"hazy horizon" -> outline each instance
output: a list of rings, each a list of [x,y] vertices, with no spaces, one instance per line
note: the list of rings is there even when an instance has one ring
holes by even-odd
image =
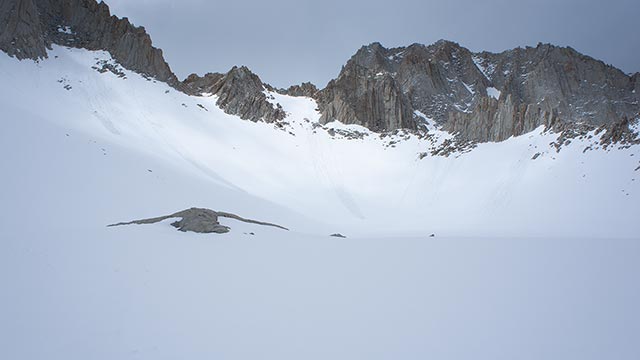
[[[291,0],[276,0],[266,3],[245,0],[222,4],[198,0],[187,0],[177,4],[167,0],[108,0],[108,4],[115,15],[129,18],[136,26],[144,26],[151,35],[154,45],[163,50],[167,61],[181,80],[191,73],[225,72],[235,65],[247,65],[266,82],[280,88],[307,81],[322,87],[340,71],[341,67],[361,46],[378,41],[386,47],[406,46],[415,43],[430,44],[440,39],[454,41],[471,50],[498,52],[518,47],[535,46],[539,42],[571,47],[582,53],[612,65],[627,73],[640,72],[640,43],[637,39],[635,15],[640,11],[640,4],[630,0],[615,0],[607,2],[567,0],[559,2],[550,0],[520,2],[516,4],[501,0],[493,0],[481,3],[468,0],[457,0],[446,2],[399,0],[391,4],[378,0],[366,3],[331,0],[321,3],[301,3]]]

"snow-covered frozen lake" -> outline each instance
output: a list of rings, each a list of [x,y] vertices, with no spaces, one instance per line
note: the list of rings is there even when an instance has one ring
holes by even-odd
[[[26,229],[20,239],[4,239],[0,259],[1,299],[0,352],[5,359],[159,359],[196,358],[247,359],[425,359],[637,359],[640,354],[640,281],[640,242],[634,240],[590,239],[375,238],[345,239],[302,235],[246,225],[241,231],[215,237],[180,233],[165,225],[54,232]],[[255,230],[256,236],[243,234]]]

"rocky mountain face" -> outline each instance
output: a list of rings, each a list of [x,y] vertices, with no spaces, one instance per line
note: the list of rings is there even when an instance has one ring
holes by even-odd
[[[377,42],[363,47],[350,59],[336,79],[331,81],[317,96],[324,121],[338,120],[362,125],[374,130],[414,129],[426,118],[439,123],[447,130],[458,134],[465,139],[477,141],[498,141],[533,130],[541,125],[550,126],[558,122],[573,123],[584,123],[597,126],[620,122],[637,116],[640,112],[638,84],[639,75],[628,76],[619,70],[568,48],[540,44],[536,47],[520,48],[499,53],[473,53],[455,43],[440,41],[430,46],[416,44],[406,47],[386,49]]]
[[[216,104],[227,113],[237,115],[243,119],[254,121],[262,120],[271,122],[284,119],[286,115],[281,106],[272,104],[265,93],[268,86],[264,84],[258,76],[253,73],[246,67],[233,67],[227,74],[209,73],[201,77],[193,73],[182,82],[181,88],[188,93],[194,95],[214,95],[218,97]]]
[[[498,54],[482,53],[474,55],[474,61],[495,88],[501,89],[502,95],[497,102],[485,101],[478,107],[467,113],[451,113],[445,128],[453,132],[459,132],[469,138],[480,141],[487,140],[498,141],[533,130],[540,125],[550,126],[558,122],[567,123],[587,124],[593,126],[609,126],[640,115],[639,93],[635,90],[634,79],[617,69],[579,53],[573,49],[541,44],[534,48],[515,49]]]
[[[339,120],[348,123],[359,124],[373,129],[390,131],[401,128],[416,129],[417,123],[416,109],[434,120],[444,119],[446,115],[455,108],[466,110],[472,105],[473,97],[463,82],[470,84],[480,84],[479,88],[487,87],[488,83],[478,70],[473,71],[473,67],[457,62],[459,49],[454,47],[453,43],[442,42],[430,47],[415,44],[406,48],[387,49],[378,43],[362,47],[345,65],[337,79],[331,81],[318,97],[323,121]]]
[[[0,37],[0,48],[9,54],[20,59],[38,59],[47,57],[46,49],[52,44],[96,50],[107,50],[117,62],[126,68],[156,79],[175,85],[178,81],[163,57],[161,50],[152,46],[151,39],[143,27],[133,26],[126,18],[120,19],[111,15],[108,7],[105,3],[92,0],[3,0],[0,9],[1,24],[5,24]]]
[[[278,121],[287,115],[264,90],[277,91],[283,94],[312,97],[317,100],[324,124],[336,119],[348,124],[358,124],[379,132],[420,128],[422,124],[434,122],[465,140],[481,142],[502,140],[528,132],[542,125],[553,127],[568,124],[580,124],[594,127],[611,126],[640,116],[640,74],[628,75],[613,67],[579,53],[572,49],[540,44],[536,47],[519,48],[495,54],[487,52],[474,53],[455,43],[442,40],[427,46],[419,44],[388,49],[377,43],[362,47],[344,66],[338,77],[321,90],[308,82],[280,90],[273,89],[245,67],[235,67],[225,74],[211,73],[201,76],[193,74],[180,83],[164,59],[161,50],[154,47],[144,28],[132,25],[127,18],[120,19],[111,15],[107,4],[93,0],[3,0],[0,4],[0,50],[20,59],[41,59],[47,57],[47,50],[53,44],[65,46],[108,51],[119,64],[128,69],[169,84],[179,90],[192,95],[214,95],[218,97],[218,105],[226,112],[248,120]]]
[[[151,39],[143,27],[137,27],[131,24],[127,18],[120,19],[111,15],[108,6],[103,2],[98,3],[94,0],[3,0],[0,4],[0,49],[19,59],[39,59],[47,57],[47,48],[54,44],[91,50],[106,50],[123,67],[149,77],[165,82],[179,90],[194,95],[208,93],[218,96],[218,105],[228,113],[239,116],[244,119],[256,121],[260,120],[273,121],[283,119],[285,114],[282,108],[269,102],[264,92],[266,87],[259,78],[245,67],[235,67],[226,74],[208,74],[203,77],[192,75],[182,82],[178,80],[164,59],[161,50],[153,47]]]
[[[322,114],[321,122],[328,122],[336,119],[348,124],[356,124],[364,126],[374,131],[384,131],[402,128],[415,129],[416,123],[413,119],[413,112],[408,94],[403,91],[399,83],[394,79],[391,69],[385,68],[386,62],[379,58],[386,54],[374,50],[372,51],[361,51],[352,58],[342,71],[337,79],[331,81],[317,96]],[[376,49],[381,46],[375,44]]]
[[[3,0],[0,4],[0,49],[12,56],[22,59],[26,58],[37,59],[46,57],[46,44],[45,37],[40,22],[37,8],[33,0]]]

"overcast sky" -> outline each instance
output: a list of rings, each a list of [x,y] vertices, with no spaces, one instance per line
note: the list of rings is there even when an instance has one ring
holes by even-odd
[[[453,40],[473,51],[487,50],[496,52],[519,46],[536,45],[539,41],[568,46],[629,72],[640,71],[640,0],[540,0],[536,1],[478,0],[382,0],[359,1],[337,0],[272,0],[268,1],[240,0],[215,1],[207,0],[106,0],[115,15],[128,17],[134,24],[144,26],[151,35],[155,46],[163,49],[167,60],[179,78],[185,78],[189,73],[224,72],[234,65],[247,65],[266,82],[279,87],[310,80],[321,88],[337,75],[342,65],[362,45],[377,41],[387,47],[404,46],[415,42],[429,44],[441,39]]]

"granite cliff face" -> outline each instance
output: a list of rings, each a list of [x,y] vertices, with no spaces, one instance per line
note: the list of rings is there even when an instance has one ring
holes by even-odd
[[[173,85],[177,84],[177,79],[164,59],[161,50],[152,46],[151,38],[142,27],[133,26],[126,18],[120,19],[111,15],[108,7],[105,3],[92,0],[4,0],[0,6],[0,23],[5,26],[0,35],[0,48],[9,54],[20,59],[38,59],[47,57],[47,49],[53,44],[87,49],[108,51],[116,61],[126,68]]]
[[[499,53],[473,53],[455,43],[440,41],[428,46],[416,44],[406,47],[387,49],[376,43],[363,47],[350,59],[337,78],[320,91],[318,98],[323,121],[339,120],[346,123],[355,123],[377,130],[414,129],[426,118],[436,121],[446,129],[468,140],[481,141],[498,141],[533,130],[541,125],[551,126],[557,122],[589,124],[595,126],[617,123],[638,116],[640,109],[639,75],[628,76],[619,70],[568,48],[540,44],[536,47],[520,48]]]
[[[34,0],[3,0],[0,4],[0,49],[6,53],[19,59],[37,59],[46,57],[46,40],[41,26],[37,8]]]
[[[254,121],[262,120],[271,122],[284,119],[286,115],[281,106],[272,104],[265,93],[267,86],[259,78],[246,67],[233,67],[227,74],[209,73],[202,77],[192,73],[181,85],[182,89],[191,95],[214,95],[218,96],[217,105],[227,113],[237,115],[242,119]]]
[[[331,81],[326,88],[322,90],[319,99],[323,121],[339,120],[348,123],[355,123],[369,127],[375,123],[375,130],[394,130],[400,128],[415,129],[420,122],[417,111],[439,122],[443,122],[451,111],[467,111],[475,105],[475,92],[486,95],[486,88],[491,84],[474,65],[469,51],[449,42],[442,41],[430,46],[415,44],[405,48],[386,49],[377,42],[361,48],[345,65],[337,79]],[[386,109],[386,112],[377,112],[372,109]],[[352,116],[354,112],[358,113],[357,117]]]
[[[351,59],[342,71],[337,79],[331,81],[318,95],[318,100],[322,114],[321,122],[329,122],[333,120],[339,120],[345,123],[362,125],[374,131],[384,131],[402,128],[414,129],[416,124],[413,118],[413,111],[408,97],[388,70],[378,68],[385,64],[374,57],[383,56],[377,52],[373,51],[361,54],[361,52]]]
[[[500,90],[503,94],[497,102],[478,107],[469,113],[451,113],[445,128],[450,131],[457,132],[468,138],[480,141],[498,141],[533,130],[540,125],[551,125],[557,122],[583,124],[594,126],[609,126],[640,115],[639,97],[634,84],[634,79],[617,69],[577,52],[573,49],[540,44],[534,48],[515,49],[498,54],[484,53],[476,54],[473,59],[494,87]],[[487,116],[487,112],[493,112],[496,116]],[[478,127],[484,130],[478,132]]]

